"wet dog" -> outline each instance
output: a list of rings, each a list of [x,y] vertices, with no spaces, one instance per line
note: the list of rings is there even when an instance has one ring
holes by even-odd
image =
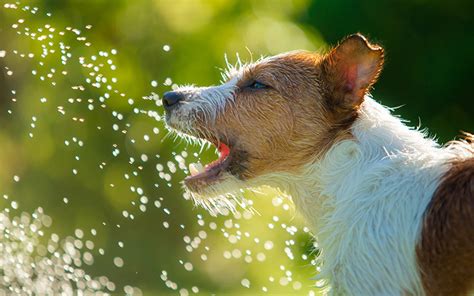
[[[301,51],[285,53],[227,70],[225,82],[218,86],[204,87],[181,87],[163,95],[167,125],[173,130],[184,137],[207,141],[215,145],[220,155],[218,159],[204,167],[198,164],[189,165],[190,176],[183,183],[197,202],[209,207],[229,204],[239,190],[265,185],[277,188],[292,198],[297,208],[311,225],[320,247],[321,278],[327,282],[331,293],[339,295],[464,295],[474,288],[474,149],[472,135],[442,147],[418,130],[409,127],[369,96],[369,91],[381,72],[384,59],[383,47],[368,42],[364,36],[357,34],[348,37],[326,54]]]

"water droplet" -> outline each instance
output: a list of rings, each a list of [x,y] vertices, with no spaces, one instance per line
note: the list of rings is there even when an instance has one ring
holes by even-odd
[[[247,279],[245,278],[241,280],[241,285],[247,288],[250,288],[250,281]]]
[[[188,271],[192,271],[193,269],[193,265],[189,262],[188,262],[184,264],[184,268]]]
[[[113,262],[115,266],[120,268],[123,267],[124,263],[123,259],[119,257],[115,257],[113,260]]]
[[[264,248],[267,250],[269,250],[273,249],[273,242],[271,241],[266,241],[264,244]]]

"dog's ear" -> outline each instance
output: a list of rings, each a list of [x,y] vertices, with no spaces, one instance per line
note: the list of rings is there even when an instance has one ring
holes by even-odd
[[[338,106],[338,108],[351,109],[357,108],[362,102],[365,95],[376,81],[383,66],[384,56],[383,48],[377,45],[370,44],[364,36],[360,34],[355,34],[349,36],[333,49],[323,58],[322,65],[323,76],[326,93],[326,97],[331,101],[330,103]]]

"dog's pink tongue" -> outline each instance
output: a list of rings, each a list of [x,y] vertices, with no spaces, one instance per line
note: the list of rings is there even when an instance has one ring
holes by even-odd
[[[221,142],[218,148],[219,154],[219,161],[223,161],[229,154],[230,153],[230,149],[226,144],[222,143]]]
[[[219,158],[211,163],[206,165],[205,168],[207,170],[217,166],[223,162],[226,159],[230,152],[230,149],[226,144],[220,143],[218,147]]]

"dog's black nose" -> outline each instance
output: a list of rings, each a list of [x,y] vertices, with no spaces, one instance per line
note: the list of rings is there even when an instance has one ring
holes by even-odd
[[[172,91],[171,91],[164,93],[164,94],[162,98],[163,106],[168,110],[175,106],[181,101],[185,99],[185,97],[183,93]]]

